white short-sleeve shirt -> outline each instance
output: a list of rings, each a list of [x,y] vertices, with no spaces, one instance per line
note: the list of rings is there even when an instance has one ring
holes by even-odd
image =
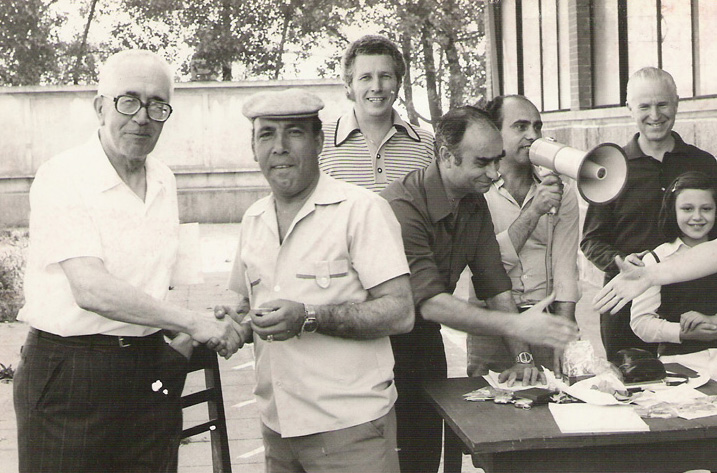
[[[147,190],[144,202],[121,180],[103,150],[97,134],[85,144],[62,153],[39,167],[30,192],[30,239],[24,287],[26,302],[18,318],[38,329],[64,336],[99,334],[131,336],[144,336],[157,331],[156,327],[141,326],[113,320],[80,308],[75,302],[69,283],[59,263],[75,257],[95,257],[101,259],[108,272],[157,299],[163,300],[167,295],[178,246],[178,211],[175,177],[167,166],[151,157],[145,161]]]

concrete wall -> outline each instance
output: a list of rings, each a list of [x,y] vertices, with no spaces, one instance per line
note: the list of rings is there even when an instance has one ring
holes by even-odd
[[[332,80],[313,80],[309,81],[260,81],[236,83],[177,83],[172,104],[175,112],[166,124],[153,155],[169,165],[177,177],[180,205],[180,215],[183,221],[216,222],[238,222],[246,209],[253,201],[268,193],[268,187],[255,162],[251,150],[251,124],[241,113],[242,105],[248,96],[258,91],[298,86],[312,91],[324,99],[326,106],[320,117],[325,120],[335,119],[352,105],[344,96],[342,83]],[[52,156],[87,140],[98,126],[92,103],[97,88],[83,86],[35,87],[0,88],[0,176],[0,225],[26,225],[29,213],[28,191],[37,168]]]

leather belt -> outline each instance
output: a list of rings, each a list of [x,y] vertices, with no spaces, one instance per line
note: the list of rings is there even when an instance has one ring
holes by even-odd
[[[132,347],[139,348],[155,348],[165,342],[161,330],[150,335],[142,337],[136,336],[117,336],[98,334],[74,336],[65,337],[33,328],[29,332],[33,334],[38,338],[58,344],[67,346],[84,347],[100,346],[103,347],[128,348]]]

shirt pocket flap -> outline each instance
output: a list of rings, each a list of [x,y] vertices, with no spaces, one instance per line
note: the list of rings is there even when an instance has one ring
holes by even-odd
[[[317,285],[324,289],[328,288],[331,284],[331,279],[348,275],[348,260],[342,259],[333,261],[324,261],[306,262],[301,265],[297,274],[297,278],[304,279],[314,279]]]
[[[259,273],[248,268],[247,267],[246,274],[246,279],[249,286],[251,290],[261,282],[261,278]]]

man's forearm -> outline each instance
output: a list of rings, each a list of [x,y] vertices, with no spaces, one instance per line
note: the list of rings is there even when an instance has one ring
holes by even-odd
[[[313,306],[316,311],[318,323],[318,331],[323,334],[350,339],[372,339],[409,332],[413,328],[414,318],[414,308],[408,276],[401,276],[370,290],[371,299],[360,303],[352,303],[332,304]]]
[[[716,273],[717,273],[717,240],[712,240],[696,246],[687,251],[675,255],[658,264],[647,267],[645,274],[649,281],[653,285],[665,285],[697,279]]]
[[[614,261],[614,257],[617,255],[624,257],[625,253],[618,250],[612,245],[602,241],[592,240],[587,241],[584,237],[580,244],[580,248],[587,259],[599,269],[604,272],[613,273],[617,271]]]
[[[535,215],[530,206],[523,209],[519,215],[510,226],[508,230],[508,235],[516,253],[520,252],[528,239],[535,229],[540,219],[541,215]]]
[[[507,291],[485,301],[491,310],[506,312],[517,313],[518,310],[512,298],[510,291]],[[513,337],[508,333],[503,337],[503,341],[508,351],[512,356],[514,360],[520,352],[529,352],[530,350],[529,344],[526,343]]]
[[[424,318],[457,330],[477,335],[488,335],[503,336],[509,332],[510,314],[480,307],[459,299],[449,293],[441,293],[422,303],[420,308],[421,314]]]
[[[376,300],[372,300],[361,303],[349,303],[313,306],[316,310],[319,329],[320,333],[343,338],[354,339],[373,339],[407,332],[412,328],[413,314],[413,307],[410,299],[393,296],[386,296]],[[412,320],[409,329],[408,319]]]
[[[191,335],[195,329],[198,322],[196,313],[153,298],[132,285],[109,274],[98,260],[86,262],[74,260],[68,260],[60,264],[67,275],[78,306],[84,309],[98,314],[109,319],[140,325],[152,326],[175,332],[183,332]]]
[[[575,314],[576,302],[558,301],[553,302],[554,314],[561,316],[571,321],[575,321]]]

